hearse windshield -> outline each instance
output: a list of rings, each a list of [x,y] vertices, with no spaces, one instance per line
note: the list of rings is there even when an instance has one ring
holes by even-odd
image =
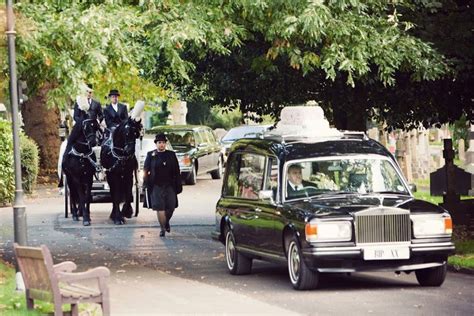
[[[295,199],[330,193],[336,194],[347,193],[356,193],[360,194],[381,193],[409,194],[406,186],[401,176],[393,164],[389,159],[376,155],[329,157],[296,161],[287,163],[286,174],[286,199]]]

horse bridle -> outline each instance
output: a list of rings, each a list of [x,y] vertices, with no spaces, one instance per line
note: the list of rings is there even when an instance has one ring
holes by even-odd
[[[115,151],[117,150],[121,151],[123,153],[125,152],[125,148],[129,145],[135,145],[135,137],[133,140],[126,142],[125,143],[123,147],[116,147],[114,146],[113,137],[112,139],[111,146],[111,150],[112,156],[120,161],[125,160],[127,160],[133,157],[134,155],[135,154],[125,155],[121,155]]]
[[[89,160],[93,167],[95,168],[96,172],[100,172],[103,168],[97,164],[91,157],[93,153],[92,147],[87,139],[87,135],[85,133],[84,128],[85,124],[89,121],[93,121],[95,119],[84,119],[82,122],[82,132],[87,142],[83,142],[77,141],[77,143],[83,145],[87,146],[88,149],[89,147],[89,152],[85,153],[80,152],[75,149],[73,144],[71,147],[71,151],[70,149],[69,154],[71,154],[75,156]]]

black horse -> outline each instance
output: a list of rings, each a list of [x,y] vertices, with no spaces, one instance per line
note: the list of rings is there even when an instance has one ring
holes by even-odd
[[[87,117],[76,123],[69,137],[67,146],[63,156],[62,165],[62,169],[66,177],[66,185],[68,186],[70,194],[70,203],[72,216],[74,221],[79,221],[79,216],[83,215],[83,226],[89,226],[91,221],[90,216],[90,205],[93,177],[97,169],[96,159],[93,148],[97,143],[96,133],[99,128],[98,121],[94,118]]]
[[[130,118],[118,125],[101,147],[101,153],[100,158],[101,164],[106,170],[107,183],[109,184],[113,207],[110,217],[116,225],[125,224],[124,217],[131,218],[133,213],[133,209],[131,205],[133,198],[132,190],[133,186],[133,173],[138,167],[138,163],[135,154],[135,140],[139,137],[142,126],[140,122]],[[124,203],[121,211],[119,204]],[[138,216],[138,209],[134,215]]]

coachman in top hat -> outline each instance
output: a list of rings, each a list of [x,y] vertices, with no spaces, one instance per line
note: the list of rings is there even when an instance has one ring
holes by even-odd
[[[128,116],[127,107],[123,104],[118,102],[118,97],[121,95],[117,89],[113,89],[109,91],[109,96],[111,103],[107,105],[104,111],[106,125],[109,130],[112,130],[123,121],[127,120]]]

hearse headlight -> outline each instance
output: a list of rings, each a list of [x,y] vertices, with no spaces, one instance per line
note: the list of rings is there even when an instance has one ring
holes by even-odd
[[[305,229],[306,240],[309,242],[320,242],[343,241],[350,241],[352,237],[352,226],[351,222],[347,221],[326,221],[312,220],[306,224]]]
[[[450,216],[445,214],[431,214],[427,215],[423,214],[424,215],[411,215],[411,219],[413,223],[413,232],[415,238],[438,237],[446,237],[452,235],[452,220]]]

